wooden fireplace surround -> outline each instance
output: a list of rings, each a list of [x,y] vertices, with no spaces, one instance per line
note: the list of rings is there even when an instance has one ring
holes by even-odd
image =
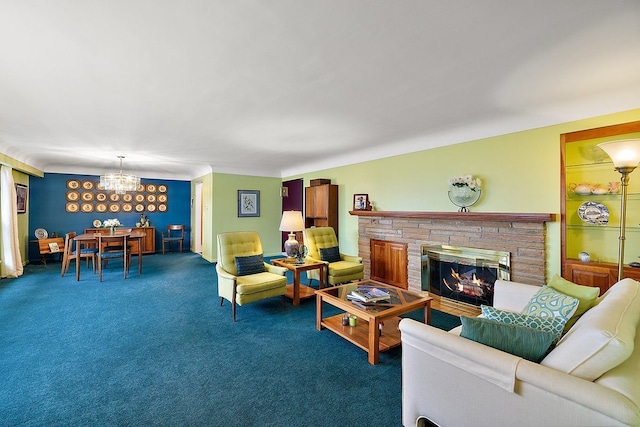
[[[407,249],[407,267],[408,289],[421,292],[421,244],[437,244],[506,251],[511,253],[511,280],[526,283],[539,285],[546,283],[546,259],[545,255],[546,223],[555,220],[555,214],[543,213],[414,212],[409,211],[350,211],[351,215],[358,217],[358,251],[363,260],[365,278],[371,278],[371,239],[393,242],[406,245]]]

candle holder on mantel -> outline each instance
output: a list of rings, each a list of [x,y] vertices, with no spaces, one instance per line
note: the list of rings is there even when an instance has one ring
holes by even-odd
[[[474,205],[479,199],[481,195],[481,191],[479,188],[473,189],[465,185],[461,186],[451,185],[448,194],[450,201],[455,205],[459,207],[458,212],[469,212],[468,207]]]

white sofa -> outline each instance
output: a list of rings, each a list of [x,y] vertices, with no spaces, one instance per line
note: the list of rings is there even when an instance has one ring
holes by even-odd
[[[423,423],[425,418],[442,427],[453,426],[603,426],[640,425],[640,334],[636,334],[640,316],[640,283],[625,278],[616,284],[598,299],[596,305],[583,314],[546,357],[538,364],[459,336],[460,327],[448,332],[408,319],[401,320],[402,344],[402,402],[403,425],[410,426]],[[517,312],[521,311],[539,287],[514,282],[496,281],[494,307]]]

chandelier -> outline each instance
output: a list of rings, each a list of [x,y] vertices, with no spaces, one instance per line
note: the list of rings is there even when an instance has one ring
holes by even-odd
[[[140,183],[140,178],[134,175],[124,174],[122,168],[122,160],[125,156],[117,156],[120,160],[120,171],[117,173],[108,173],[100,176],[100,186],[106,190],[111,190],[115,191],[115,194],[124,194],[128,191],[135,191]]]

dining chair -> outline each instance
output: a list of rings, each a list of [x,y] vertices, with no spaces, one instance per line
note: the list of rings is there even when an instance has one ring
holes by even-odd
[[[128,248],[127,235],[116,235],[112,236],[108,235],[104,235],[100,233],[96,233],[98,244],[98,251],[96,257],[97,257],[98,267],[99,281],[102,282],[102,271],[105,266],[106,268],[106,261],[114,259],[123,259],[123,263],[124,279],[126,279],[129,266],[129,256],[130,256]],[[113,243],[110,250],[106,250],[110,243]],[[114,250],[115,247],[120,247],[120,250]]]
[[[94,274],[96,270],[96,254],[99,250],[94,247],[81,248],[79,255],[77,248],[81,245],[77,242],[73,241],[77,234],[76,232],[70,232],[65,234],[65,235],[61,273],[62,278],[68,272],[71,260],[74,260],[79,263],[83,258],[86,260],[87,268],[90,260]],[[77,274],[76,275],[76,280],[80,280]],[[72,248],[75,244],[76,249]]]
[[[169,248],[171,247],[171,243],[179,243],[180,253],[182,253],[183,248],[183,244],[185,232],[185,225],[167,225],[167,235],[163,232],[161,233],[162,237],[162,246],[163,254],[165,254],[165,243],[169,244]]]

